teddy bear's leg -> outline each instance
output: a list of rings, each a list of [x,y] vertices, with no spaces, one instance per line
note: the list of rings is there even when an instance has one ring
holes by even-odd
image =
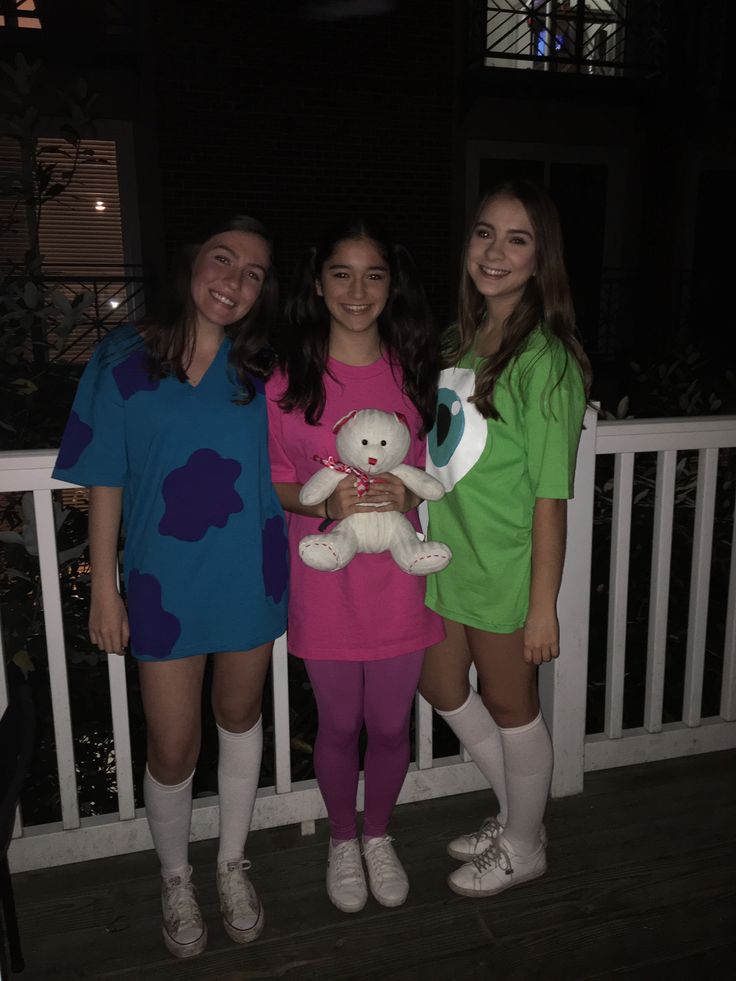
[[[301,558],[307,565],[320,571],[337,571],[345,567],[354,556],[357,550],[358,542],[354,532],[342,521],[336,529],[328,534],[307,536],[299,542],[299,554]]]
[[[414,529],[408,521],[404,521],[395,530],[393,541],[390,550],[395,561],[403,571],[412,575],[425,575],[442,570],[447,566],[452,556],[451,550],[445,545],[439,542],[423,542],[418,538]]]

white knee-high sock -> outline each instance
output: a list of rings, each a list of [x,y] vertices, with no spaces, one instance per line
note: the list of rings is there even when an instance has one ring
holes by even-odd
[[[548,796],[553,766],[553,750],[548,730],[540,712],[532,722],[522,727],[500,729],[506,776],[506,786],[508,797],[508,821],[504,830],[504,836],[518,854],[528,854],[539,848],[539,838]]]
[[[218,863],[237,860],[243,857],[245,843],[249,829],[257,791],[261,764],[263,740],[262,721],[261,717],[249,731],[241,733],[231,733],[217,726],[219,746],[218,773],[218,784],[220,820]]]
[[[192,806],[192,787],[194,772],[184,781],[175,785],[165,785],[158,782],[151,774],[146,765],[143,785],[145,809],[154,846],[161,864],[162,875],[182,874],[189,867],[188,852]]]
[[[468,698],[462,706],[449,712],[437,711],[455,733],[493,789],[499,804],[498,821],[505,826],[507,818],[507,795],[504,762],[504,753],[500,735],[501,731],[484,705],[482,699],[472,687]]]

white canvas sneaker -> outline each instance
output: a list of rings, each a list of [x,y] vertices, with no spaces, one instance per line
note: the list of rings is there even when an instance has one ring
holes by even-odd
[[[225,931],[234,942],[244,944],[253,941],[261,934],[265,922],[263,908],[253,886],[246,873],[251,867],[250,861],[243,859],[220,863],[217,870],[217,886]]]
[[[407,898],[409,887],[407,875],[392,845],[392,838],[387,835],[380,837],[367,839],[364,843],[363,850],[371,893],[379,904],[390,908],[402,905]]]
[[[533,880],[545,874],[547,867],[545,846],[540,843],[539,847],[528,856],[517,855],[502,834],[472,861],[462,865],[448,876],[448,885],[455,892],[461,895],[475,897],[489,896],[503,891],[516,885]]]
[[[333,844],[330,840],[326,879],[327,893],[333,904],[340,910],[347,913],[358,912],[365,906],[367,899],[367,889],[358,840],[350,839]]]
[[[183,874],[163,876],[161,897],[163,920],[162,932],[165,945],[170,953],[177,958],[190,958],[198,955],[205,949],[207,941],[207,928],[203,921],[191,877],[192,870],[190,865]]]

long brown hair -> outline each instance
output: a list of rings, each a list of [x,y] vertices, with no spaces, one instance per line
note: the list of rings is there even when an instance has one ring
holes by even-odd
[[[187,362],[194,347],[196,314],[191,292],[191,280],[193,265],[200,248],[213,237],[229,231],[237,231],[256,235],[263,239],[272,255],[272,239],[265,227],[256,219],[242,214],[220,222],[199,239],[197,244],[186,246],[177,257],[172,276],[157,308],[138,325],[138,331],[149,353],[149,367],[154,378],[173,375],[183,382],[186,378]],[[259,296],[246,315],[226,328],[225,332],[232,342],[229,360],[237,375],[243,394],[235,400],[244,403],[250,402],[256,393],[250,375],[265,379],[269,375],[273,361],[268,344],[268,332],[278,312],[278,283],[272,263],[266,271]]]
[[[487,204],[496,196],[517,199],[525,209],[534,230],[536,253],[536,272],[527,282],[519,301],[502,325],[502,340],[498,351],[487,359],[476,375],[475,393],[470,399],[485,418],[500,418],[493,399],[495,385],[503,371],[522,351],[529,336],[536,327],[543,324],[548,333],[558,338],[580,366],[587,394],[590,387],[591,369],[576,330],[574,311],[564,262],[562,233],[557,210],[547,191],[533,182],[525,180],[509,180],[496,186],[481,198],[470,222],[462,255],[461,276],[458,300],[458,320],[444,347],[444,364],[454,365],[473,348],[475,336],[486,315],[486,303],[467,271],[468,248],[476,225]]]

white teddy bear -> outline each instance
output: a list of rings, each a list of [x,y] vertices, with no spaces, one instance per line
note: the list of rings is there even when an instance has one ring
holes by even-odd
[[[327,499],[347,473],[355,474],[358,487],[367,490],[371,474],[392,473],[409,489],[423,499],[439,500],[445,491],[437,479],[414,467],[402,463],[409,448],[411,439],[406,419],[400,414],[367,409],[349,413],[334,425],[338,462],[331,458],[322,462],[326,467],[313,475],[301,488],[299,499],[303,505],[316,505]],[[440,542],[422,542],[410,522],[399,512],[368,511],[363,514],[353,514],[340,521],[330,533],[310,535],[300,540],[299,555],[306,564],[321,571],[336,571],[345,567],[357,552],[374,553],[390,550],[393,558],[404,572],[414,575],[427,575],[445,568],[452,557],[450,549]]]

